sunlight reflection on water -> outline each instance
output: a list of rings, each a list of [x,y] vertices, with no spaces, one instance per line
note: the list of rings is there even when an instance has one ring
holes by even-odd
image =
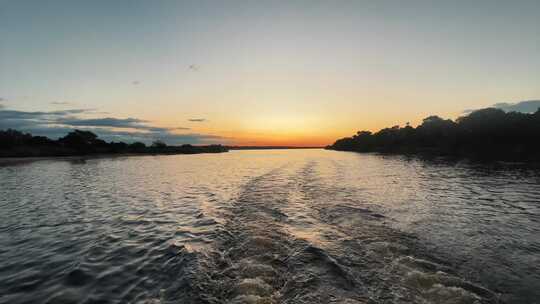
[[[217,300],[244,299],[257,293],[257,297],[283,301],[294,292],[309,292],[294,284],[306,273],[324,271],[319,280],[324,281],[329,269],[353,282],[360,280],[366,288],[361,295],[349,290],[347,279],[343,283],[319,282],[320,289],[311,293],[342,289],[341,297],[361,301],[363,296],[382,303],[383,296],[376,291],[386,275],[396,275],[394,284],[403,284],[392,300],[396,302],[417,297],[435,303],[456,289],[436,289],[445,284],[482,297],[483,290],[431,270],[443,269],[470,282],[485,286],[511,303],[527,303],[540,297],[540,171],[520,164],[478,164],[317,150],[269,150],[265,151],[234,151],[222,154],[128,157],[79,161],[42,161],[0,168],[0,303],[31,303],[45,299],[51,303],[103,301],[113,303],[145,301],[174,301],[192,299],[200,293],[193,282],[202,282],[200,272],[217,273],[221,262],[232,276],[248,269],[265,274],[231,282],[240,292],[224,292],[205,280],[205,302],[212,296]],[[289,257],[290,278],[270,278],[280,266],[262,257],[259,247],[278,256]],[[393,267],[387,270],[369,269],[369,260],[385,257]],[[370,271],[382,281],[371,282],[360,273]],[[231,254],[237,247],[244,250],[235,256],[246,256],[239,261]],[[221,285],[225,285],[228,278],[218,279]],[[401,241],[410,237],[416,241]]]

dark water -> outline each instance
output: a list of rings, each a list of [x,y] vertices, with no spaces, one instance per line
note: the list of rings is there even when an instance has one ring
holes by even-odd
[[[21,165],[0,167],[0,303],[449,303],[540,303],[540,170],[517,164],[467,164],[318,150],[290,150],[286,151],[237,151],[216,155],[137,157],[75,161],[42,161]]]

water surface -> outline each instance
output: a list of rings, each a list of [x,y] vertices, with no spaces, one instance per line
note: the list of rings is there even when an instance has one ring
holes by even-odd
[[[318,150],[267,150],[263,151],[234,151],[223,154],[127,157],[70,161],[43,161],[0,168],[0,303],[500,303],[535,303],[540,295],[540,171],[521,164],[479,164]]]

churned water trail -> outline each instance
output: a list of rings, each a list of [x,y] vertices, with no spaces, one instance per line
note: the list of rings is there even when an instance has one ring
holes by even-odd
[[[473,164],[316,150],[269,151],[234,151],[229,154],[88,159],[84,162],[45,161],[0,168],[0,303],[428,303],[534,303],[540,296],[540,170],[517,164]]]

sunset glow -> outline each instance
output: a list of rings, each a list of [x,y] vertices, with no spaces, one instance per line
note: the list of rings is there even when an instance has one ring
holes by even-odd
[[[421,1],[409,1],[407,7],[396,1],[358,1],[230,2],[132,1],[96,2],[51,1],[37,8],[24,1],[5,1],[0,4],[0,103],[4,109],[22,111],[62,111],[74,109],[92,109],[73,115],[80,119],[94,118],[139,119],[146,125],[165,129],[164,139],[182,135],[176,142],[204,143],[213,142],[241,145],[275,145],[322,146],[359,130],[375,130],[395,124],[418,124],[425,117],[433,114],[455,119],[468,109],[480,108],[503,102],[516,102],[538,98],[540,94],[540,47],[539,5],[537,1],[523,1],[521,6],[505,1],[486,9],[482,1],[427,4]],[[49,134],[51,125],[38,125],[26,129]],[[11,127],[5,120],[3,127]]]

